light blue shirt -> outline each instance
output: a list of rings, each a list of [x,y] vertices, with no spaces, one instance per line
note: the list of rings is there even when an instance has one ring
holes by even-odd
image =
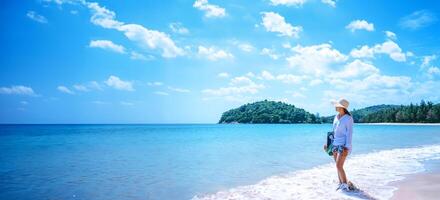
[[[339,119],[338,120],[337,115],[336,115],[333,122],[333,126],[334,136],[333,145],[343,145],[348,148],[350,155],[352,148],[352,143],[353,123],[353,119],[351,115],[346,114]]]

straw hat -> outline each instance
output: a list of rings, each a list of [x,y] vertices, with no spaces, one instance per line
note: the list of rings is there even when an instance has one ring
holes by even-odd
[[[348,100],[341,98],[343,99],[337,100],[339,101],[332,100],[331,103],[336,107],[340,107],[344,108],[348,110],[349,102],[350,101],[346,101]]]

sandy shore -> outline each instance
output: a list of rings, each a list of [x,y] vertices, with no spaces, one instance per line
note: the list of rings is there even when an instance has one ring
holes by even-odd
[[[440,196],[440,172],[436,171],[437,172],[427,172],[416,174],[409,175],[403,180],[394,182],[389,185],[397,186],[398,188],[394,193],[392,200],[433,200],[438,200]]]

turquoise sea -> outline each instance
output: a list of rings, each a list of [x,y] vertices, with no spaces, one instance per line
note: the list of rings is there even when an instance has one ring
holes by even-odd
[[[365,191],[363,195],[347,195],[335,192],[337,176],[333,158],[325,154],[322,148],[326,138],[326,132],[331,129],[331,124],[308,124],[278,125],[264,124],[259,125],[231,124],[151,124],[147,125],[0,125],[0,200],[17,199],[61,199],[65,200],[74,199],[95,200],[114,199],[122,200],[135,199],[152,199],[165,200],[188,199],[314,199],[326,195],[327,199],[359,199],[370,197],[378,199],[388,199],[396,188],[388,185],[391,181],[400,180],[404,175],[423,171],[440,158],[440,126],[416,125],[355,125],[353,136],[353,150],[347,159],[345,167],[348,178]]]

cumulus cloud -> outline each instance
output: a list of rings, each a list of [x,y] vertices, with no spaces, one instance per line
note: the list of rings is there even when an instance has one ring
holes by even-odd
[[[430,25],[435,23],[437,20],[437,16],[433,13],[427,10],[418,10],[405,17],[401,18],[400,22],[400,26],[403,28],[409,29],[411,30],[415,30],[426,27]]]
[[[69,94],[73,94],[75,93],[65,86],[61,85],[57,87],[57,90],[63,93]]]
[[[133,91],[134,91],[133,84],[132,82],[128,81],[124,81],[119,78],[119,77],[112,75],[104,82],[108,85],[108,86],[118,90]]]
[[[7,87],[0,87],[0,94],[6,94],[17,95],[21,95],[36,96],[36,95],[32,88],[30,87],[25,86],[21,85],[13,85],[15,86]]]
[[[90,21],[94,24],[101,27],[109,29],[113,29],[121,32],[130,40],[134,42],[140,46],[144,48],[153,49],[153,50],[158,49],[161,51],[161,55],[165,58],[171,58],[179,56],[185,55],[184,50],[177,46],[170,36],[165,33],[155,30],[149,29],[141,25],[128,23],[123,22],[116,20],[116,13],[102,6],[95,2],[79,1],[79,4],[82,4],[90,10],[92,14]],[[72,3],[69,1],[53,1],[60,5],[64,3]]]
[[[356,78],[362,76],[368,76],[373,74],[377,74],[381,71],[378,68],[369,63],[364,62],[360,60],[357,59],[345,65],[344,69],[341,71],[336,72],[330,75],[333,77],[344,78]]]
[[[406,61],[406,57],[412,53],[404,53],[397,43],[391,40],[388,40],[381,44],[376,44],[375,46],[371,47],[365,45],[358,49],[353,49],[350,53],[351,56],[355,58],[373,58],[375,54],[386,54],[393,60],[398,62],[402,62]]]
[[[281,56],[281,55],[276,53],[274,49],[264,48],[263,48],[260,53],[262,55],[266,55],[273,59],[274,60],[276,60],[280,58]]]
[[[226,10],[223,8],[217,5],[211,4],[207,1],[209,0],[196,0],[193,5],[193,7],[205,12],[205,17],[211,18],[214,17],[222,17],[226,16]]]
[[[258,93],[260,90],[265,88],[266,87],[262,84],[258,84],[246,76],[238,76],[240,77],[235,77],[230,80],[229,85],[230,86],[213,89],[205,89],[201,91],[206,95],[219,97],[223,97],[228,100],[228,99],[231,100],[236,99],[235,97],[243,95],[250,95]]]
[[[351,30],[351,32],[355,32],[357,30],[363,30],[370,31],[374,31],[374,24],[370,23],[365,20],[355,20],[351,22],[345,28]]]
[[[198,48],[198,52],[199,56],[206,58],[209,60],[213,61],[217,61],[223,59],[233,59],[234,57],[232,54],[224,50],[218,49],[214,47],[209,47],[199,46]]]
[[[277,35],[281,36],[285,36],[290,37],[299,38],[299,34],[302,30],[302,26],[293,26],[285,21],[285,18],[277,13],[271,12],[262,12],[262,22],[261,24],[265,27],[266,31],[280,33]]]
[[[26,15],[28,18],[39,23],[44,23],[42,24],[48,23],[48,20],[43,16],[38,14],[34,11],[28,11]]]
[[[89,42],[89,47],[95,48],[99,48],[112,51],[118,53],[124,54],[125,52],[125,48],[121,45],[116,44],[109,40],[93,40]]]
[[[268,71],[267,70],[263,70],[260,75],[261,79],[268,80],[277,80],[287,84],[298,84],[302,82],[303,80],[307,79],[307,76],[303,75],[287,74],[282,74],[274,75]]]
[[[298,45],[292,48],[293,55],[286,58],[286,59],[291,67],[296,68],[305,73],[312,74],[316,76],[325,75],[330,69],[329,67],[333,64],[342,63],[346,61],[348,57],[337,50],[332,48],[331,44],[324,43],[324,44],[305,46]]]

